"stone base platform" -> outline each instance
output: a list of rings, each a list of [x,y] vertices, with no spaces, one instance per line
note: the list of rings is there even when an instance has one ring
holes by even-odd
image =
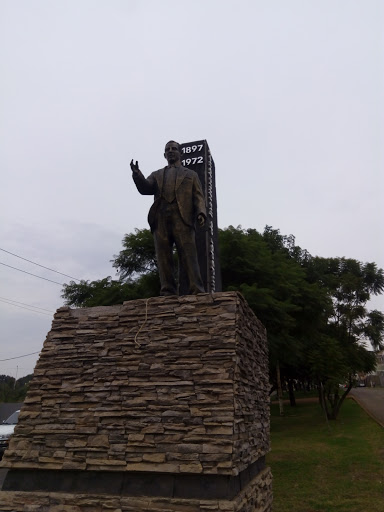
[[[9,469],[0,497],[0,511],[63,511],[195,512],[199,511],[270,512],[272,499],[270,470],[265,467],[265,456],[269,449],[269,393],[266,333],[240,294],[232,292],[191,296],[160,297],[126,302],[118,306],[75,309],[60,308],[56,313],[37,365],[16,429],[1,465]]]
[[[270,512],[272,504],[272,476],[268,468],[263,471],[232,500],[212,500],[186,499],[167,497],[125,496],[98,494],[65,493],[53,492],[26,492],[4,491],[0,492],[0,500],[1,512],[102,512],[106,511],[113,512]]]

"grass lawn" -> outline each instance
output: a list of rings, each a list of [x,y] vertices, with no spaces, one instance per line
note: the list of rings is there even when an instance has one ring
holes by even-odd
[[[298,403],[295,409],[288,405],[284,407],[285,417],[280,417],[277,403],[271,405],[271,451],[267,458],[267,463],[271,467],[273,475],[274,512],[384,512],[384,431],[351,399],[347,399],[342,407],[337,421],[326,422],[324,414],[317,403]]]

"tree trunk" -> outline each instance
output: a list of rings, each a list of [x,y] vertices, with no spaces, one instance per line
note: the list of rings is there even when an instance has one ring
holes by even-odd
[[[329,412],[326,401],[325,395],[324,388],[322,383],[320,383],[319,388],[319,401],[321,406],[325,413],[327,419],[329,419]]]
[[[339,399],[337,404],[335,404],[333,412],[333,417],[332,419],[336,420],[340,410],[341,406],[345,399],[348,394],[352,388],[352,383],[351,380],[346,390],[343,394]]]
[[[339,396],[337,390],[334,394],[329,392],[327,397],[330,405],[330,409],[329,413],[327,410],[327,416],[329,420],[336,420],[336,411],[339,401]]]
[[[280,372],[280,368],[279,361],[277,361],[276,369],[277,379],[277,388],[278,398],[279,402],[280,416],[283,416],[284,414],[283,399],[283,395],[281,381]]]
[[[291,407],[295,407],[296,406],[296,402],[294,392],[293,384],[292,379],[288,379],[288,386],[290,405]]]

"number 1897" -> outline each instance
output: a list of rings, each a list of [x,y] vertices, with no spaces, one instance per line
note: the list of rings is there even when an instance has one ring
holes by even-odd
[[[182,148],[182,152],[185,153],[190,154],[188,153],[193,153],[197,151],[201,151],[203,147],[202,143],[201,145],[195,145],[184,147]]]

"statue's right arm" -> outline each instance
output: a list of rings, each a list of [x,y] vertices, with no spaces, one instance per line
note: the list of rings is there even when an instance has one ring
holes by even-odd
[[[143,195],[151,195],[155,194],[156,190],[156,181],[154,177],[153,178],[153,173],[146,179],[138,167],[138,162],[134,163],[132,159],[130,164],[132,172],[132,177],[134,181],[139,192]]]

